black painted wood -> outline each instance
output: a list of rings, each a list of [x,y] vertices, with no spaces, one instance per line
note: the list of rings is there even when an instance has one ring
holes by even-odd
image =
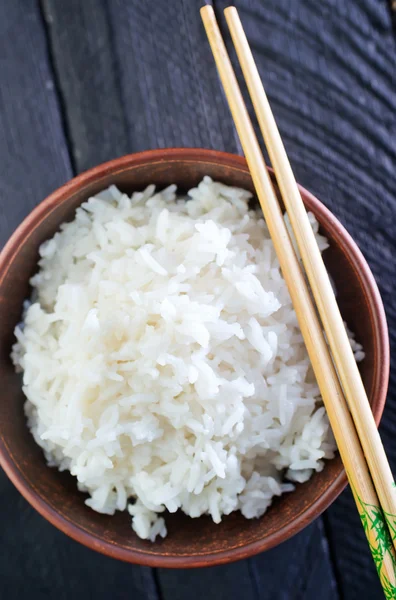
[[[200,0],[147,1],[93,0],[61,2],[50,0],[35,1],[0,0],[0,245],[29,210],[49,192],[71,176],[71,162],[78,171],[124,153],[149,148],[169,146],[201,146],[236,151],[240,150],[198,13]],[[339,216],[361,246],[379,282],[388,313],[393,341],[396,333],[396,308],[394,303],[395,245],[392,218],[395,213],[396,186],[393,174],[396,161],[396,127],[395,44],[387,0],[236,0],[299,181],[319,196]],[[349,491],[343,494],[325,516],[290,541],[258,557],[232,565],[195,571],[152,570],[118,563],[75,544],[44,521],[24,501],[1,472],[0,477],[0,546],[0,598],[54,598],[97,596],[101,598],[193,598],[299,599],[378,598],[382,596]],[[396,463],[396,444],[393,440],[396,422],[394,378],[381,432],[394,467]],[[214,0],[219,16],[226,0]]]
[[[103,0],[70,0],[66,3],[55,0],[42,0],[42,7],[48,29],[54,69],[64,109],[65,119],[75,165],[79,172],[100,163],[126,154],[128,150],[126,117],[120,94],[119,76],[113,46],[113,33],[111,29],[106,5]]]
[[[204,2],[197,0],[174,0],[170,2],[124,2],[120,0],[110,0],[108,5],[114,36],[114,44],[118,59],[124,105],[127,117],[130,146],[133,151],[149,148],[172,146],[198,146],[235,151],[238,147],[234,130],[229,125],[228,110],[213,67],[213,61],[199,15],[199,9]]]
[[[128,597],[137,600],[159,600],[152,569],[128,564],[108,558],[86,548],[68,538],[38,515],[15,489],[2,472],[0,472],[0,508],[2,516],[0,531],[0,598],[7,600],[74,600],[93,598],[100,600],[123,600]]]
[[[236,135],[231,127],[220,127],[223,114],[229,120],[227,107],[212,66],[212,59],[199,16],[200,0],[179,0],[168,3],[160,2],[86,1],[73,0],[66,5],[55,0],[44,0],[43,5],[49,28],[54,64],[65,109],[65,119],[70,133],[76,165],[79,170],[124,153],[165,146],[200,146],[237,151]]]
[[[368,0],[345,3],[341,0],[268,0],[264,3],[251,0],[235,0],[246,30],[297,178],[304,185],[318,196],[342,221],[358,243],[370,265],[379,285],[387,312],[394,359],[396,326],[395,284],[396,280],[396,229],[394,223],[396,208],[396,180],[394,175],[396,160],[396,49],[389,10],[386,1]],[[381,598],[382,594],[350,491],[348,489],[325,514],[325,524],[339,587],[344,598]],[[381,426],[381,433],[392,467],[396,472],[396,380],[393,368],[387,405]],[[215,0],[219,18],[227,1]],[[226,25],[223,20],[223,30],[229,39]]]
[[[203,598],[221,600],[238,600],[244,598],[251,600],[257,597],[254,579],[252,575],[248,560],[240,561],[231,566],[226,565],[201,569],[182,570],[160,569],[157,574],[163,600],[199,600]]]
[[[317,520],[305,530],[275,549],[247,560],[230,565],[208,568],[204,570],[178,572],[160,569],[159,579],[164,600],[199,600],[203,598],[216,598],[216,600],[239,600],[243,598],[265,600],[305,600],[309,599],[332,600],[339,598],[335,582],[331,576],[327,544],[322,530],[321,521]]]
[[[0,247],[2,247],[10,234],[31,209],[43,199],[47,194],[70,178],[71,172],[69,157],[65,143],[57,97],[47,58],[47,49],[45,36],[36,2],[23,3],[23,0],[8,2],[1,0],[0,5],[0,207]]]
[[[304,600],[308,599],[333,600],[343,597],[342,592],[339,588],[333,574],[328,545],[321,518],[295,537],[267,553],[263,553],[249,560],[252,575],[256,584],[257,596],[262,600]]]

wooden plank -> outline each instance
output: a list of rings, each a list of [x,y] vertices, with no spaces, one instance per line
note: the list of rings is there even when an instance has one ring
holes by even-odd
[[[294,537],[283,544],[266,553],[253,557],[250,561],[252,572],[255,579],[258,597],[267,600],[314,600],[320,598],[320,600],[335,600],[339,597],[336,581],[333,575],[329,551],[321,519],[317,519],[314,523]]]
[[[70,163],[62,129],[57,98],[46,55],[46,41],[36,3],[25,3],[21,0],[6,3],[0,2],[0,26],[1,30],[0,43],[0,144],[1,160],[0,175],[0,248],[4,245],[10,234],[31,209],[50,192],[68,179],[71,175]]]
[[[2,550],[0,562],[0,597],[9,600],[51,600],[55,598],[62,600],[93,598],[97,600],[122,599],[127,595],[135,600],[158,600],[157,592],[151,569],[128,564],[113,560],[90,550],[68,538],[42,518],[37,512],[33,510],[11,484],[4,474],[0,471],[0,513],[7,516],[2,521],[0,531],[0,542]]]
[[[247,600],[252,600],[256,598],[256,592],[255,583],[250,568],[249,561],[237,561],[231,565],[225,565],[200,569],[180,570],[158,569],[158,580],[161,591],[162,600],[201,600],[205,598],[209,600],[239,600],[243,598]]]
[[[393,224],[396,207],[396,182],[394,176],[394,166],[396,162],[396,126],[395,45],[389,13],[385,1],[357,0],[345,3],[340,0],[268,0],[264,1],[235,0],[246,30],[298,180],[327,204],[346,226],[362,249],[378,282],[387,312],[392,344],[396,341],[396,307],[394,301],[396,274],[396,243]],[[342,598],[380,598],[382,594],[350,492],[346,491],[325,515],[324,521],[330,542],[330,551]],[[382,437],[392,466],[396,470],[396,378],[392,373],[389,396],[381,428]],[[215,5],[219,15],[228,3],[224,0],[216,0]]]
[[[219,85],[210,52],[200,20],[199,9],[202,4],[199,0],[178,0],[170,2],[145,2],[124,2],[120,0],[112,0],[108,4],[114,37],[114,44],[117,55],[122,89],[122,94],[128,127],[130,149],[134,151],[150,148],[172,146],[198,146],[236,151],[238,147],[234,130],[230,125],[228,110]]]
[[[65,111],[65,117],[73,156],[77,171],[82,171],[97,164],[128,153],[126,119],[120,96],[119,78],[112,43],[112,33],[109,22],[106,6],[104,0],[70,0],[66,3],[53,0],[43,0],[42,5],[48,29],[53,63]]]
[[[229,565],[208,568],[198,571],[181,571],[159,570],[159,579],[163,600],[181,600],[187,597],[191,600],[199,600],[203,598],[216,598],[216,600],[238,600],[242,598],[268,600],[335,600],[338,596],[335,582],[331,577],[328,550],[324,542],[321,521],[318,520],[302,532],[280,546],[255,557]]]
[[[155,8],[149,3],[87,0],[84,4],[78,0],[72,0],[65,5],[54,0],[43,0],[43,6],[49,30],[54,64],[65,109],[65,116],[77,171],[123,154],[150,148],[170,146],[201,146],[235,151],[239,148],[233,128],[220,128],[219,121],[228,110],[218,84],[216,72],[209,68],[212,60],[199,19],[199,0],[180,0],[170,3],[156,3]],[[174,30],[178,31],[177,45],[174,44]]]

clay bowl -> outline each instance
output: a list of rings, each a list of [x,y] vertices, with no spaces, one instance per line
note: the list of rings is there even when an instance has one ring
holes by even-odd
[[[191,519],[181,514],[167,515],[168,537],[154,544],[138,539],[131,529],[129,514],[119,513],[112,517],[101,515],[84,506],[84,495],[78,492],[73,477],[46,466],[41,449],[36,445],[25,424],[20,377],[15,374],[9,358],[14,328],[21,316],[23,300],[29,296],[29,279],[36,270],[39,244],[53,235],[63,221],[72,219],[76,207],[93,194],[113,183],[129,193],[154,182],[160,187],[176,182],[183,191],[195,185],[207,174],[225,183],[253,190],[252,182],[244,159],[234,155],[199,149],[172,149],[150,151],[123,157],[89,170],[54,192],[29,215],[12,236],[0,257],[0,372],[1,388],[0,415],[0,463],[17,488],[38,512],[66,534],[89,547],[115,558],[146,565],[166,567],[193,567],[218,564],[240,559],[268,549],[288,539],[310,523],[334,501],[346,484],[346,478],[339,456],[328,462],[322,472],[314,475],[309,482],[298,486],[294,492],[276,500],[264,516],[256,520],[245,520],[238,512],[227,517],[218,525],[214,525],[209,518]],[[300,188],[305,205],[317,216],[323,232],[330,240],[330,248],[325,253],[325,259],[338,291],[338,298],[343,316],[365,349],[366,357],[360,367],[377,425],[383,411],[388,382],[389,354],[386,319],[377,287],[367,264],[354,242],[339,222],[317,199],[304,189]]]

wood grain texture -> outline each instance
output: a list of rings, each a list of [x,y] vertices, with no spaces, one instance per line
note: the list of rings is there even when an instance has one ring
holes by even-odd
[[[93,165],[126,153],[157,147],[174,146],[200,146],[235,151],[239,148],[233,128],[221,128],[219,122],[227,108],[217,81],[216,73],[211,69],[211,54],[207,46],[199,15],[200,0],[179,0],[168,3],[145,3],[98,0],[79,1],[73,0],[65,5],[54,0],[43,0],[43,8],[49,29],[54,66],[63,100],[66,120],[77,170],[81,171]]]
[[[245,28],[298,181],[317,195],[341,220],[358,243],[370,265],[379,285],[388,316],[393,355],[395,351],[396,311],[394,300],[396,276],[396,247],[394,217],[396,210],[396,181],[394,175],[396,160],[396,50],[389,12],[385,1],[344,2],[340,0],[315,1],[311,0],[268,0],[264,3],[251,0],[235,0]],[[350,492],[346,491],[326,513],[325,520],[330,539],[331,551],[340,589],[345,598],[379,598],[382,594]],[[394,473],[396,469],[396,378],[393,370],[388,399],[380,430]],[[220,16],[228,1],[216,0],[215,5]]]
[[[317,521],[295,537],[268,553],[264,553],[250,559],[250,568],[255,581],[258,598],[265,600],[304,600],[308,599],[335,600],[343,598],[342,590],[339,590],[334,576],[326,537],[321,518]],[[285,570],[284,555],[287,551],[288,566]],[[266,576],[271,573],[271,577]]]
[[[1,520],[0,535],[0,542],[2,549],[0,561],[0,597],[9,600],[62,600],[94,598],[98,600],[124,600],[126,595],[134,600],[158,600],[157,591],[152,569],[127,564],[107,558],[88,549],[73,541],[56,529],[31,508],[0,470],[0,513],[7,516]]]
[[[272,550],[247,560],[230,565],[208,568],[202,571],[176,571],[160,569],[159,580],[164,600],[198,600],[205,598],[220,600],[239,600],[243,598],[265,600],[335,600],[339,597],[334,581],[329,576],[330,570],[328,550],[322,530],[321,520],[317,520],[305,530],[283,544]]]
[[[72,153],[77,171],[82,171],[97,164],[128,153],[126,117],[120,94],[119,77],[113,46],[112,34],[106,6],[104,0],[71,0],[65,3],[54,0],[43,0],[42,4],[49,35],[54,68],[63,104]]]
[[[32,208],[37,204],[51,191],[66,181],[71,175],[70,163],[62,128],[58,102],[48,61],[45,34],[36,2],[25,3],[21,0],[9,2],[2,0],[0,6],[0,148],[1,155],[0,176],[0,247],[2,247],[11,233]]]
[[[235,133],[229,122],[228,109],[219,86],[216,73],[213,69],[212,59],[200,18],[199,9],[202,3],[198,0],[178,0],[171,2],[124,2],[120,0],[112,0],[108,5],[121,79],[123,101],[127,117],[130,149],[134,151],[150,148],[172,146],[199,146],[221,150],[236,151],[238,147]],[[222,126],[223,119],[227,125]]]

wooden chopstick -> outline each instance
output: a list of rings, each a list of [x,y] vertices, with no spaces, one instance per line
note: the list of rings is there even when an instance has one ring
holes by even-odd
[[[235,7],[229,7],[224,12],[260,127],[292,227],[307,275],[331,350],[339,377],[355,424],[371,475],[385,517],[394,531],[396,520],[396,490],[393,476],[374,419],[365,390],[327,272],[311,226],[286,152],[237,11]],[[396,548],[396,534],[392,540]]]
[[[351,415],[348,409],[315,308],[284,222],[283,215],[277,199],[245,104],[211,5],[201,8],[201,15],[220,77],[246,158],[256,191],[280,264],[292,301],[327,412],[365,530],[366,534],[384,590],[396,588],[395,564],[396,556],[370,475]]]

